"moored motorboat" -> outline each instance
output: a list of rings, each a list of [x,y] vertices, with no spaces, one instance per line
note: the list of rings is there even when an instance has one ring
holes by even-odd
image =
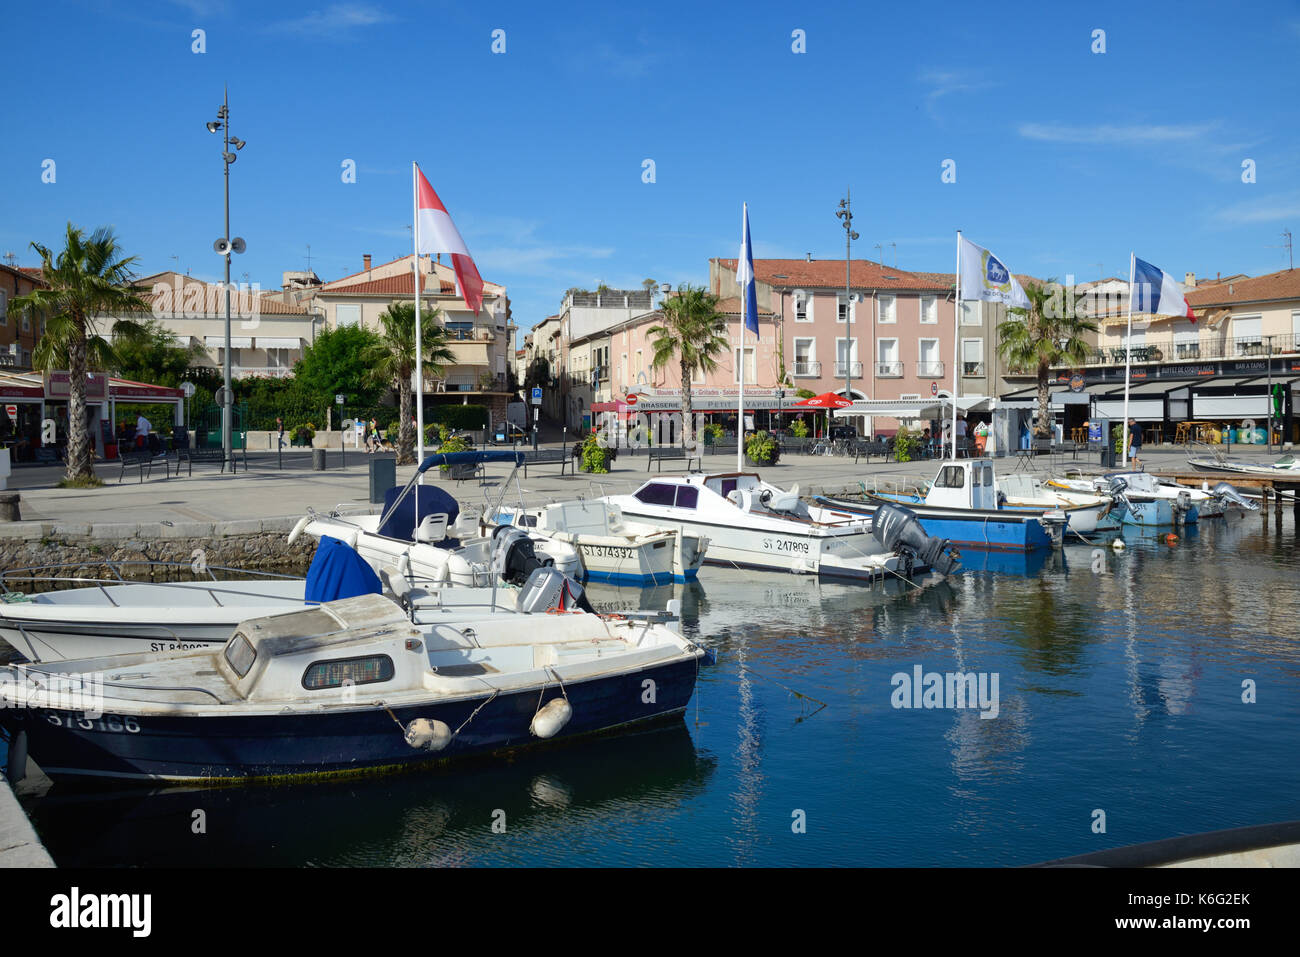
[[[694,580],[708,547],[708,537],[628,520],[617,505],[595,498],[555,503],[538,508],[503,508],[483,516],[484,527],[511,526],[524,529],[533,536],[556,540],[576,548],[581,557],[586,580],[624,584],[653,585]]]
[[[856,501],[838,497],[819,497],[817,501],[833,508],[840,508],[857,515],[872,516],[885,504],[900,504],[911,510],[929,535],[943,538],[963,547],[1023,551],[1060,545],[1069,516],[1064,508],[1011,508],[999,503],[992,459],[956,459],[942,463],[935,479],[923,493],[864,492],[864,500]]]
[[[693,692],[703,649],[679,636],[665,615],[605,617],[587,613],[529,615],[527,628],[515,614],[430,624],[412,623],[403,607],[383,596],[365,595],[279,616],[242,622],[222,648],[100,657],[0,668],[0,720],[17,754],[28,755],[53,779],[115,778],[209,783],[364,773],[404,769],[681,715]]]
[[[383,510],[377,515],[352,515],[337,509],[325,515],[310,509],[290,534],[290,542],[302,533],[314,537],[330,536],[350,544],[377,572],[386,570],[412,576],[435,585],[446,583],[485,588],[493,583],[492,538],[482,533],[477,516],[464,515],[454,497],[435,485],[421,484],[422,476],[436,467],[476,467],[489,462],[511,462],[516,475],[524,453],[504,450],[486,450],[428,455],[406,486],[387,490]],[[533,544],[561,573],[580,580],[584,575],[580,554],[571,544],[537,535]],[[496,508],[511,483],[503,481]]]
[[[802,501],[797,486],[787,491],[764,481],[756,473],[715,473],[656,478],[646,482],[633,493],[606,497],[632,519],[709,539],[705,563],[776,570],[827,577],[869,581],[931,568],[949,575],[958,565],[946,542],[926,536],[905,509],[899,509],[880,522],[839,509]]]

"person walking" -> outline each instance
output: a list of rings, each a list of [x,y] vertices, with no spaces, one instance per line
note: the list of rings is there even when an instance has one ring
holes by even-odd
[[[1128,419],[1129,445],[1129,455],[1132,466],[1140,470],[1142,469],[1139,457],[1142,443],[1142,436],[1140,427],[1134,418]]]
[[[151,424],[141,411],[137,418],[135,441],[137,449],[143,449],[146,445],[148,440],[147,438],[151,430]]]

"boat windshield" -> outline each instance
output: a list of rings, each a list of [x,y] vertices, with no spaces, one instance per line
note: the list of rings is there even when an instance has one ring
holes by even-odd
[[[960,465],[948,465],[943,467],[933,483],[935,488],[955,488],[959,489],[965,487],[965,468]]]

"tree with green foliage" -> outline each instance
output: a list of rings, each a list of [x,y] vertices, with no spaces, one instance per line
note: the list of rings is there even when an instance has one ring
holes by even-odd
[[[369,377],[370,366],[366,358],[380,338],[374,331],[358,325],[340,327],[330,330],[322,330],[311,345],[306,348],[294,368],[294,376],[306,390],[326,405],[332,405],[334,394],[344,394],[350,403],[367,406],[375,404],[381,391]]]
[[[362,354],[367,370],[368,381],[373,384],[395,387],[399,397],[399,415],[398,464],[411,464],[415,459],[416,430],[412,422],[412,380],[417,364],[415,340],[416,311],[414,301],[395,301],[379,316],[380,332]],[[446,365],[455,362],[456,356],[447,346],[446,330],[440,321],[443,315],[440,309],[421,309],[421,336],[420,361],[424,376],[440,376]]]
[[[1044,283],[1026,282],[1024,289],[1030,308],[1014,307],[1008,310],[1009,317],[999,327],[998,350],[1013,367],[1037,370],[1038,404],[1034,430],[1037,437],[1046,438],[1052,435],[1049,408],[1050,367],[1057,365],[1083,365],[1092,347],[1084,337],[1087,332],[1096,332],[1098,327],[1076,310],[1063,308],[1060,299],[1060,287],[1053,278]]]
[[[148,311],[148,307],[133,284],[135,257],[126,257],[110,227],[99,227],[90,234],[68,222],[63,250],[57,253],[35,241],[30,244],[41,259],[42,280],[49,285],[13,299],[9,308],[15,314],[46,320],[46,331],[33,356],[33,365],[43,370],[67,369],[69,373],[69,409],[65,483],[79,486],[101,484],[94,472],[90,437],[86,425],[85,377],[92,364],[108,370],[114,363],[113,345],[98,332],[98,322],[111,315]],[[129,320],[117,320],[112,334],[125,340],[136,336],[138,324]]]
[[[730,350],[725,317],[717,308],[719,298],[705,289],[687,284],[681,287],[676,295],[664,300],[661,309],[663,322],[648,329],[653,350],[652,367],[656,369],[664,368],[676,360],[679,364],[682,387],[682,409],[684,429],[689,435],[692,412],[691,382],[696,370],[706,375],[716,369],[719,357]]]
[[[187,376],[191,363],[205,354],[203,347],[196,344],[186,347],[180,345],[179,340],[155,319],[149,318],[140,322],[138,332],[130,336],[123,336],[117,325],[113,331],[114,370],[122,377],[131,380],[176,388]]]

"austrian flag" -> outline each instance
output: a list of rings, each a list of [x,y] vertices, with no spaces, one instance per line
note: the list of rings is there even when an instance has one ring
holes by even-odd
[[[481,309],[483,282],[463,240],[440,199],[421,171],[415,167],[417,220],[416,224],[417,248],[420,254],[450,254],[456,277],[458,292],[472,311],[477,315]]]

